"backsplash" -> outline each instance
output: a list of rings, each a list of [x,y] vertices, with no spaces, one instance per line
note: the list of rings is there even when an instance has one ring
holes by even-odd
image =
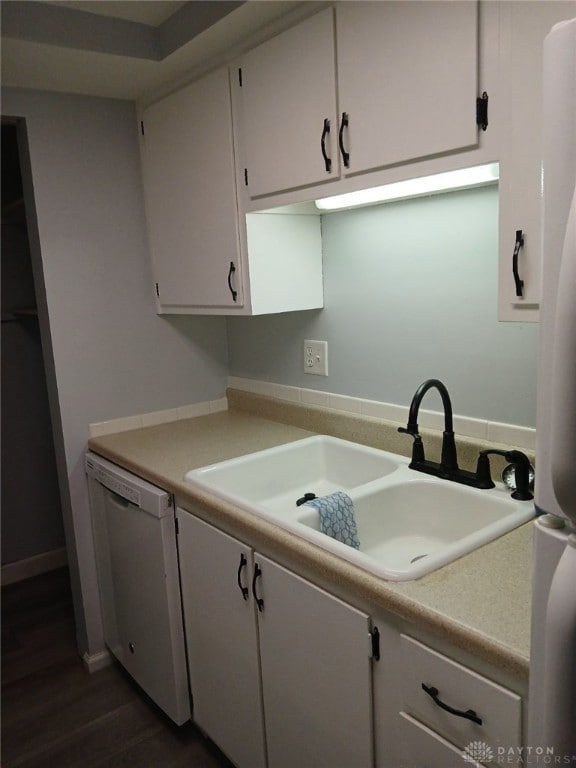
[[[224,397],[216,400],[199,402],[170,409],[167,409],[93,423],[89,425],[89,437],[95,437],[147,427],[195,417],[226,410],[228,406],[227,399]]]
[[[392,425],[406,425],[409,407],[372,400],[339,395],[333,393],[229,376],[228,385],[230,389],[257,395],[261,395],[305,407],[319,408],[345,415],[381,419]],[[474,441],[484,441],[491,444],[501,444],[530,451],[535,451],[535,429],[504,423],[471,418],[454,414],[454,430],[458,438],[464,438]],[[420,409],[418,423],[423,430],[443,431],[444,417],[442,412]],[[409,455],[412,441],[402,435],[395,449],[402,453]],[[235,400],[230,407],[235,407]]]
[[[427,378],[439,378],[447,385],[455,413],[483,422],[510,424],[530,428],[535,427],[537,324],[497,322],[497,286],[498,190],[493,186],[326,215],[322,219],[325,309],[258,317],[227,318],[230,376],[315,391],[341,396],[408,406],[417,387]],[[303,371],[303,339],[319,339],[328,341],[329,377],[306,375]],[[441,411],[440,399],[431,391],[422,403],[425,409]]]

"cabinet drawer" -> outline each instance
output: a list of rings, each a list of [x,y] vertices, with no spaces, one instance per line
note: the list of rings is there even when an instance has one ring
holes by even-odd
[[[463,757],[463,750],[458,748],[404,712],[400,712],[398,719],[398,734],[402,749],[401,768],[461,768],[467,764]]]
[[[403,692],[403,710],[432,728],[459,748],[463,748],[474,741],[482,741],[494,750],[499,747],[508,749],[519,746],[521,737],[521,697],[442,655],[406,635],[402,635],[401,640],[406,680]],[[436,689],[436,697],[439,701],[460,712],[473,711],[482,722],[476,722],[445,710],[422,688],[423,684],[430,689]]]

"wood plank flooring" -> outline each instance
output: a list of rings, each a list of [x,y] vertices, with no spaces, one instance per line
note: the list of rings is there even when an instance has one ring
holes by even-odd
[[[77,653],[72,606],[67,568],[2,588],[2,768],[199,768],[234,768],[220,751],[191,724],[178,728],[147,698],[117,663],[93,674],[87,673]]]

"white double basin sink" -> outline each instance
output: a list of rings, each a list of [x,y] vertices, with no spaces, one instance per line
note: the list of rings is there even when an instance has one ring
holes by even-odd
[[[489,490],[479,490],[410,470],[408,458],[329,436],[315,436],[187,472],[185,478],[187,482],[253,513],[386,580],[397,581],[417,579],[499,537],[532,518],[534,514],[533,502],[512,500],[509,491],[500,486]],[[321,497],[340,490],[345,492],[353,501],[360,548],[355,549],[320,532],[319,514],[312,506],[295,504],[308,492]]]

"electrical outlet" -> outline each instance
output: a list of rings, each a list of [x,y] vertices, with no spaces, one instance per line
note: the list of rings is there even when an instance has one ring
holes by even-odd
[[[324,376],[328,376],[328,346],[326,341],[308,340],[304,340],[304,372],[308,374],[312,374]]]

